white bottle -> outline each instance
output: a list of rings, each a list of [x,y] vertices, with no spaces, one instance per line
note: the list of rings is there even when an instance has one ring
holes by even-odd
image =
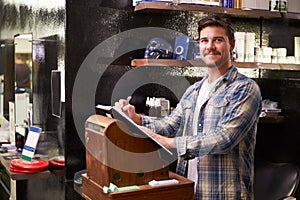
[[[156,117],[160,118],[161,116],[161,105],[160,100],[161,99],[157,98],[156,97],[154,105],[155,109],[155,117]]]
[[[154,105],[155,103],[155,97],[151,98],[149,100],[149,108],[150,106],[149,111],[149,116],[154,117],[156,117],[156,110]]]
[[[294,64],[300,64],[300,36],[297,37],[296,35],[294,38],[294,51],[295,61],[296,63]]]
[[[269,10],[272,11],[278,12],[279,10],[279,0],[270,0],[269,3]]]
[[[245,62],[254,62],[254,55],[255,39],[255,33],[253,33],[247,32],[245,35]]]
[[[245,56],[245,32],[235,32],[235,36],[236,42],[235,49],[236,57],[235,61],[238,62],[244,62]]]
[[[242,0],[242,9],[245,10],[249,10],[256,9],[256,1],[254,0]]]

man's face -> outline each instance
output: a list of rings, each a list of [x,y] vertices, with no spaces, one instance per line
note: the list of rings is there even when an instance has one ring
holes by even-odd
[[[234,40],[231,45],[228,38],[228,37],[224,28],[220,27],[216,27],[212,26],[213,27],[207,27],[201,30],[200,34],[200,38],[199,42],[201,57],[206,64],[210,67],[226,68],[230,67],[231,63],[231,53],[234,47]]]

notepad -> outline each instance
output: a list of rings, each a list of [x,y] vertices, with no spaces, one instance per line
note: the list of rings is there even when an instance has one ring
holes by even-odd
[[[110,115],[115,119],[119,120],[125,123],[131,132],[139,135],[143,137],[147,137],[149,138],[162,148],[162,149],[170,155],[174,155],[172,154],[174,153],[165,147],[153,137],[143,130],[131,119],[119,108],[115,106],[109,106],[101,105],[97,105],[96,108],[101,109],[101,110],[109,115]]]

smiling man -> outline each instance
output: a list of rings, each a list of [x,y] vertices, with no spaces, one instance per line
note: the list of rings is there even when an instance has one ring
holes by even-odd
[[[146,131],[168,148],[176,148],[178,155],[177,173],[187,177],[195,182],[195,200],[253,200],[254,153],[256,138],[257,125],[261,107],[261,92],[255,81],[239,73],[237,69],[232,63],[232,53],[235,43],[234,30],[230,22],[220,17],[208,17],[199,21],[199,41],[201,56],[208,68],[208,74],[200,81],[195,83],[187,89],[177,106],[170,115],[158,120],[135,113],[135,106],[123,104],[123,99],[116,103],[136,123],[143,126]]]

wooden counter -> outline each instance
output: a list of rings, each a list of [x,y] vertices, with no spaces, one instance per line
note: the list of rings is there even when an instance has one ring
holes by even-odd
[[[179,181],[179,184],[170,185],[166,186],[157,186],[153,187],[149,185],[139,185],[139,189],[135,190],[123,191],[117,192],[113,192],[106,194],[103,192],[103,188],[99,185],[88,178],[86,173],[82,175],[82,196],[87,200],[99,200],[97,199],[106,200],[131,200],[135,199],[152,200],[158,200],[156,199],[165,200],[170,200],[168,199],[177,200],[190,200],[194,198],[194,183],[190,180],[171,172],[169,172],[170,179],[175,179]]]
[[[2,153],[4,154],[0,154],[0,161],[5,168],[7,172],[11,179],[16,180],[23,180],[34,179],[38,178],[39,179],[44,178],[48,178],[50,175],[50,171],[48,170],[42,172],[36,173],[19,173],[11,172],[10,169],[10,164],[11,160],[8,160],[3,157],[7,156],[14,155],[17,153]]]

